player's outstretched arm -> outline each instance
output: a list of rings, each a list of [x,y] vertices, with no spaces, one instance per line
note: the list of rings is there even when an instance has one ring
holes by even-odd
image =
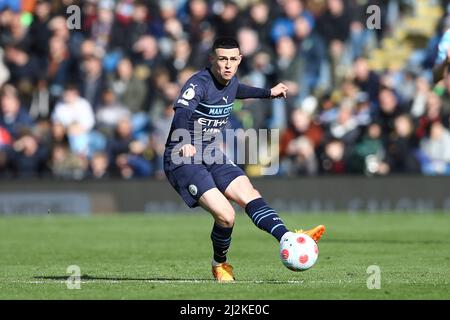
[[[287,94],[287,86],[282,83],[277,84],[277,85],[270,89],[260,88],[250,86],[239,83],[238,90],[236,96],[237,99],[260,98],[259,99],[286,98]]]
[[[279,83],[271,89],[271,98],[287,98],[287,95],[288,87],[282,83]]]

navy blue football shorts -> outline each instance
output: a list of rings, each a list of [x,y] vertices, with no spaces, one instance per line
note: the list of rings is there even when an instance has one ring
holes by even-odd
[[[164,166],[164,170],[169,182],[172,186],[180,195],[186,204],[191,208],[199,206],[198,201],[201,196],[207,191],[214,188],[218,188],[223,193],[232,181],[238,177],[245,174],[241,168],[237,166],[227,158],[227,162],[220,164],[215,163],[211,164],[184,164],[174,167],[170,166],[170,161],[165,161]]]

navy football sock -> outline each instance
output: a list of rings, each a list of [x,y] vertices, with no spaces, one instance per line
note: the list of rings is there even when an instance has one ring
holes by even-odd
[[[211,234],[211,239],[213,244],[214,256],[214,262],[222,263],[226,261],[226,253],[227,253],[231,243],[231,236],[233,227],[223,227],[215,223],[214,224]]]
[[[275,211],[270,207],[267,204],[261,197],[250,202],[246,205],[245,210],[248,215],[256,226],[272,235],[280,242],[282,237],[288,230],[281,219]]]

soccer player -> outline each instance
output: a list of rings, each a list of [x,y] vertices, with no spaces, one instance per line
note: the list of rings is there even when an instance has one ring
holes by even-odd
[[[269,206],[258,191],[254,188],[245,173],[224,154],[216,144],[210,153],[216,161],[209,161],[204,154],[197,154],[198,149],[206,150],[213,142],[211,135],[222,132],[225,128],[235,99],[256,98],[266,99],[275,98],[287,98],[287,88],[282,82],[270,89],[251,87],[240,83],[235,75],[242,58],[238,42],[232,38],[219,38],[214,42],[209,59],[211,66],[196,73],[187,81],[174,105],[175,112],[166,146],[164,157],[164,170],[169,182],[190,208],[201,206],[213,216],[214,220],[211,236],[213,249],[212,272],[215,279],[220,282],[234,281],[233,268],[227,261],[226,255],[230,246],[235,217],[235,212],[229,200],[233,201],[243,208],[256,226],[269,233],[280,242],[289,231],[274,209]],[[294,231],[306,233],[317,242],[325,231],[323,224],[307,231]],[[188,132],[188,139],[180,139],[179,131]],[[196,161],[200,157],[200,161]]]

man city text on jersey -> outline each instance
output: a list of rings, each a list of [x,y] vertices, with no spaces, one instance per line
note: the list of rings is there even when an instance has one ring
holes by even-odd
[[[239,83],[236,77],[233,77],[227,85],[223,85],[217,82],[209,69],[205,69],[191,76],[182,89],[181,94],[176,101],[174,108],[187,108],[193,112],[188,122],[187,127],[192,139],[191,144],[196,145],[201,144],[204,146],[214,142],[210,134],[216,134],[221,132],[227,125],[229,116],[231,114]],[[174,130],[172,126],[166,145],[167,149],[171,150],[179,141],[172,141],[172,134]],[[194,131],[200,128],[201,134]]]

